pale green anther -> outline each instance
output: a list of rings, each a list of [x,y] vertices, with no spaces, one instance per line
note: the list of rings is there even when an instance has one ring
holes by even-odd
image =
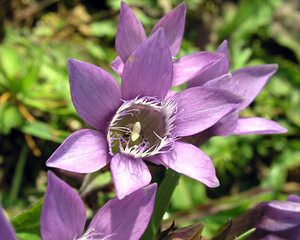
[[[131,140],[134,142],[140,137],[141,129],[141,123],[138,121],[134,123],[130,136]]]

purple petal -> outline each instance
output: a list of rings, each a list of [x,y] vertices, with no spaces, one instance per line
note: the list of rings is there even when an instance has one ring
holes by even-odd
[[[15,232],[12,226],[8,221],[4,215],[3,209],[2,208],[0,204],[0,235],[1,239],[6,240],[17,240]]]
[[[264,238],[259,238],[259,240],[287,240],[284,238],[282,238],[272,234],[269,234],[263,237]],[[253,239],[255,239],[254,237]],[[252,235],[251,236],[252,238]]]
[[[124,64],[121,58],[118,55],[118,58],[117,56],[111,64],[111,67],[115,73],[119,75],[120,76],[121,76],[124,68]]]
[[[266,64],[264,65],[260,65],[252,67],[243,68],[232,73],[232,79],[235,84],[233,92],[234,94],[239,95],[244,98],[244,102],[241,104],[240,109],[241,110],[247,107],[251,103],[274,73],[277,71],[278,65],[276,64]]]
[[[237,125],[233,132],[233,134],[237,135],[248,134],[277,134],[286,133],[287,131],[286,129],[282,127],[277,123],[273,121],[262,118],[254,117],[252,118],[242,118],[238,119]]]
[[[228,114],[221,118],[216,124],[212,126],[209,130],[213,136],[224,136],[231,135],[236,128],[238,120],[239,115],[238,111],[234,111],[234,112]]]
[[[174,123],[175,129],[175,135],[180,136],[187,136],[195,134],[200,132],[210,127],[220,120],[224,116],[229,113],[235,110],[241,102],[241,99],[227,91],[203,87],[199,86],[201,87],[196,87],[187,89],[177,94],[178,98],[177,113],[176,119]]]
[[[116,110],[120,105],[120,99],[121,95],[119,87],[117,83],[110,74],[94,65],[73,59],[69,59],[68,64],[70,84],[72,101],[78,113],[83,120],[95,128],[104,131],[105,127]]]
[[[172,85],[175,86],[175,85],[179,85],[188,81],[192,79],[196,76],[200,74],[210,67],[223,58],[223,55],[215,53],[203,52],[198,52],[188,55],[187,55],[174,62],[174,68]]]
[[[154,205],[156,189],[157,188],[156,184],[152,184],[142,189],[140,189],[129,195],[125,198],[121,200],[115,198],[111,200],[102,207],[96,214],[88,228],[87,232],[93,228],[98,237],[109,237],[110,240],[129,240],[127,239],[135,240],[140,239],[146,228],[150,220],[152,213]]]
[[[218,61],[213,64],[202,72],[201,72],[190,81],[189,80],[188,86],[190,87],[201,86],[205,84],[207,82],[211,80],[219,77],[227,73],[228,73],[230,65],[229,62],[228,49],[227,45],[227,41],[225,39],[219,47],[216,52],[220,54],[222,54],[222,58]]]
[[[173,65],[171,55],[166,38],[162,29],[161,29],[141,44],[128,59],[124,67],[122,83],[122,97],[126,100],[138,97],[149,96],[157,97],[163,99],[167,93],[171,85],[173,69]]]
[[[50,157],[45,164],[49,167],[53,167],[62,169],[78,173],[87,173],[94,172],[102,168],[109,162],[110,158],[108,154],[108,148],[107,144],[106,139],[102,134],[94,130],[84,129],[73,133],[68,137]]]
[[[232,92],[234,90],[232,82],[232,74],[228,73],[221,76],[207,82],[203,84],[203,86],[212,88],[216,89],[220,89],[225,90]]]
[[[288,200],[289,201],[293,202],[300,203],[300,197],[296,195],[289,195]]]
[[[123,62],[126,62],[127,59],[140,44],[145,40],[146,40],[146,35],[143,27],[141,23],[126,3],[122,2],[121,3],[120,15],[119,22],[117,32],[115,46],[116,44],[116,49]]]
[[[165,32],[173,57],[174,56],[179,52],[184,32],[185,20],[186,11],[186,7],[185,3],[182,3],[175,8],[158,21],[158,22],[153,28],[151,32],[151,35],[156,32],[159,28],[163,28]]]
[[[219,182],[216,176],[215,169],[210,158],[203,152],[198,148],[193,145],[187,143],[179,142],[175,142],[173,151],[165,154],[161,154],[161,158],[164,165],[178,172],[195,179],[203,183],[209,187],[219,187]]]
[[[41,214],[41,232],[43,240],[71,240],[76,239],[81,236],[85,225],[86,217],[86,213],[84,205],[78,193],[73,190],[70,186],[56,176],[52,172],[48,172],[48,184],[44,203]]]
[[[265,210],[263,218],[259,222],[257,225],[258,228],[274,232],[277,231],[281,231],[288,230],[298,225],[299,225],[300,219],[300,204],[295,202],[287,201],[283,202],[279,201],[273,201],[269,203],[268,203]]]
[[[116,154],[112,159],[111,163],[111,167],[112,175],[118,198],[121,199],[133,192],[149,184],[151,180],[151,175],[147,166],[142,159],[138,158],[134,158],[120,154]]]

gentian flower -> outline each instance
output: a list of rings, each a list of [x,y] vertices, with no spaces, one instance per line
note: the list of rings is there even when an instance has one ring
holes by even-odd
[[[122,200],[115,198],[109,201],[97,212],[84,233],[83,232],[86,221],[86,211],[83,203],[78,193],[74,191],[71,187],[52,173],[48,172],[48,185],[41,215],[41,232],[43,240],[86,240],[90,239],[129,240],[138,240],[144,232],[150,220],[154,205],[156,188],[156,184],[152,184],[131,194]]]
[[[201,133],[194,136],[194,142],[198,139],[198,144],[212,136],[221,135],[221,136],[251,134],[276,134],[285,133],[287,130],[274,121],[258,117],[244,118],[239,118],[239,113],[247,107],[249,106],[278,68],[277,64],[265,64],[243,68],[230,73],[228,73],[230,66],[228,52],[227,41],[224,41],[216,51],[223,54],[223,58],[203,71],[188,82],[188,87],[190,88],[200,86],[204,86],[214,88],[227,90],[243,98],[243,103],[234,111],[226,115],[215,124],[204,132]]]
[[[121,89],[109,73],[91,64],[72,59],[68,63],[71,94],[73,103],[78,113],[82,119],[97,130],[84,129],[71,134],[53,154],[45,164],[49,167],[53,167],[79,173],[89,173],[97,171],[109,163],[117,195],[120,199],[151,182],[151,175],[145,161],[150,161],[156,164],[160,164],[200,181],[210,187],[215,187],[219,185],[212,162],[208,156],[195,146],[180,141],[181,137],[189,136],[201,132],[215,124],[225,115],[235,110],[242,100],[227,91],[200,86],[177,93],[170,97],[168,93],[172,83],[173,67],[171,52],[166,38],[163,29],[159,29],[146,40],[141,43],[127,59],[123,71]]]
[[[109,201],[97,212],[84,233],[84,229],[86,222],[86,209],[78,193],[73,190],[69,185],[50,172],[48,174],[48,185],[45,197],[44,204],[42,208],[40,227],[42,238],[44,240],[123,240],[138,240],[144,232],[150,220],[154,206],[156,189],[157,187],[155,183],[150,185],[131,194],[122,200],[115,198]],[[17,240],[15,232],[12,226],[6,219],[0,205],[0,240]]]
[[[212,56],[207,52],[199,52],[185,56],[173,62],[173,74],[172,87],[187,82],[189,87],[202,86],[207,86],[213,88],[225,89],[243,98],[244,100],[237,110],[229,113],[225,116],[212,127],[192,137],[186,138],[186,141],[194,143],[198,145],[204,142],[210,137],[219,135],[221,136],[251,134],[276,134],[285,133],[286,129],[282,127],[276,122],[266,119],[257,117],[247,118],[239,118],[239,113],[251,104],[267,82],[276,71],[278,66],[275,64],[265,64],[252,67],[243,68],[228,74],[230,66],[228,52],[227,41],[224,41],[220,46],[216,52],[222,55],[218,61],[211,61]],[[119,55],[111,65],[113,70],[121,76],[123,71],[124,65],[130,53],[147,38],[143,26],[130,8],[123,2],[121,3],[120,18],[116,40],[116,49]],[[160,27],[164,29],[173,56],[176,56],[179,51],[184,31],[186,7],[183,2],[157,22],[153,28],[150,35],[157,31]]]
[[[7,220],[4,215],[3,209],[2,208],[0,204],[0,239],[7,240],[17,240],[15,232],[13,228],[9,222]]]

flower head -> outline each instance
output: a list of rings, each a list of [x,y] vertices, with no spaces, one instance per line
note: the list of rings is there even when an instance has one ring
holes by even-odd
[[[227,41],[224,41],[216,51],[220,57],[217,61],[210,61],[211,53],[205,52],[199,52],[185,56],[173,62],[173,74],[172,87],[188,81],[188,87],[203,86],[220,89],[225,89],[244,99],[243,103],[234,111],[228,114],[207,130],[192,137],[187,138],[186,141],[193,142],[197,145],[202,143],[212,136],[221,135],[264,134],[277,134],[284,133],[287,131],[277,123],[267,119],[257,117],[247,118],[239,118],[239,112],[248,107],[262,89],[267,82],[276,71],[278,66],[275,64],[266,64],[243,68],[233,72],[232,74],[229,73],[230,63],[229,59]],[[140,44],[147,39],[142,25],[131,9],[123,2],[121,8],[120,20],[116,40],[116,47],[120,57],[117,57],[111,66],[115,72],[121,75],[127,58],[125,57],[128,52],[132,52]],[[185,22],[186,7],[183,2],[161,19],[157,23],[152,30],[150,35],[154,33],[159,27],[163,28],[166,34],[170,48],[172,52],[172,56],[175,56],[179,51],[183,35]],[[130,36],[134,39],[130,48],[126,47],[129,44],[123,39],[131,39]]]
[[[59,168],[80,173],[90,173],[100,169],[110,162],[110,166],[117,194],[120,199],[151,182],[151,175],[145,162],[150,161],[156,164],[160,164],[198,180],[210,187],[215,187],[219,185],[211,160],[199,149],[189,144],[180,141],[181,138],[199,133],[212,126],[227,114],[235,110],[241,102],[240,98],[225,90],[220,90],[202,86],[171,94],[169,90],[175,77],[181,81],[201,72],[208,66],[220,60],[220,54],[201,53],[187,59],[190,65],[181,65],[180,71],[176,71],[172,61],[172,56],[167,38],[162,28],[160,28],[138,46],[127,58],[122,73],[122,81],[121,88],[109,73],[91,64],[72,59],[69,60],[69,72],[72,101],[80,117],[96,130],[87,129],[78,131],[69,136],[47,161],[47,166]],[[200,63],[201,67],[193,67],[192,63],[198,60],[200,56],[204,57]]]
[[[41,215],[41,232],[43,240],[101,240],[129,240],[138,240],[146,229],[152,214],[154,203],[156,188],[156,184],[149,185],[147,188],[141,189],[130,195],[126,199],[120,200],[116,198],[109,201],[97,212],[84,233],[83,233],[86,221],[86,213],[84,205],[78,193],[73,190],[70,186],[58,178],[53,173],[48,172],[48,185],[44,203]]]

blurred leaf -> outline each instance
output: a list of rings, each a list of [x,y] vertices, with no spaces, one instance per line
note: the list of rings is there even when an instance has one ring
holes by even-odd
[[[0,116],[1,114],[0,123],[0,133],[7,134],[9,134],[12,128],[17,128],[21,126],[23,122],[23,119],[19,111],[15,106],[11,105],[8,103],[0,105]]]
[[[204,203],[207,198],[206,195],[205,188],[203,185],[196,181],[192,179],[182,175],[177,186],[173,194],[171,199],[171,203],[173,208],[182,210],[191,208],[202,203]]]
[[[21,129],[23,132],[39,138],[55,142],[61,143],[70,133],[66,131],[58,130],[53,128],[49,125],[45,123],[37,121],[35,121],[31,123],[26,123]]]
[[[31,207],[27,209],[26,209],[20,214],[13,218],[12,218],[11,222],[14,228],[17,233],[32,233],[39,234],[40,230],[40,216],[43,203],[43,199],[41,199]]]
[[[103,21],[99,22],[93,22],[90,26],[91,30],[91,34],[94,36],[101,37],[108,36],[106,37],[114,38],[114,37],[116,33],[116,27],[115,22],[114,22],[110,20]]]
[[[222,25],[223,27],[220,32],[221,39],[226,37],[230,34],[234,33],[238,35],[236,38],[243,38],[247,37],[250,33],[255,33],[259,27],[269,24],[272,20],[274,14],[274,10],[279,7],[283,0],[267,0],[263,1],[257,0],[243,0],[239,2],[238,8],[236,11],[235,17],[232,19],[230,23],[224,24]]]
[[[37,235],[32,233],[18,233],[17,235],[18,239],[23,240],[38,240],[42,239]]]
[[[37,82],[39,75],[40,68],[42,64],[41,52],[38,57],[37,55],[34,60],[28,70],[27,74],[22,80],[22,89],[21,89],[25,95],[27,91],[31,91],[34,84],[37,84]]]
[[[4,45],[4,46],[1,47],[0,52],[0,67],[3,72],[10,82],[10,87],[14,89],[15,90],[17,90],[17,81],[22,75],[23,65],[20,57],[19,54],[16,49]]]

